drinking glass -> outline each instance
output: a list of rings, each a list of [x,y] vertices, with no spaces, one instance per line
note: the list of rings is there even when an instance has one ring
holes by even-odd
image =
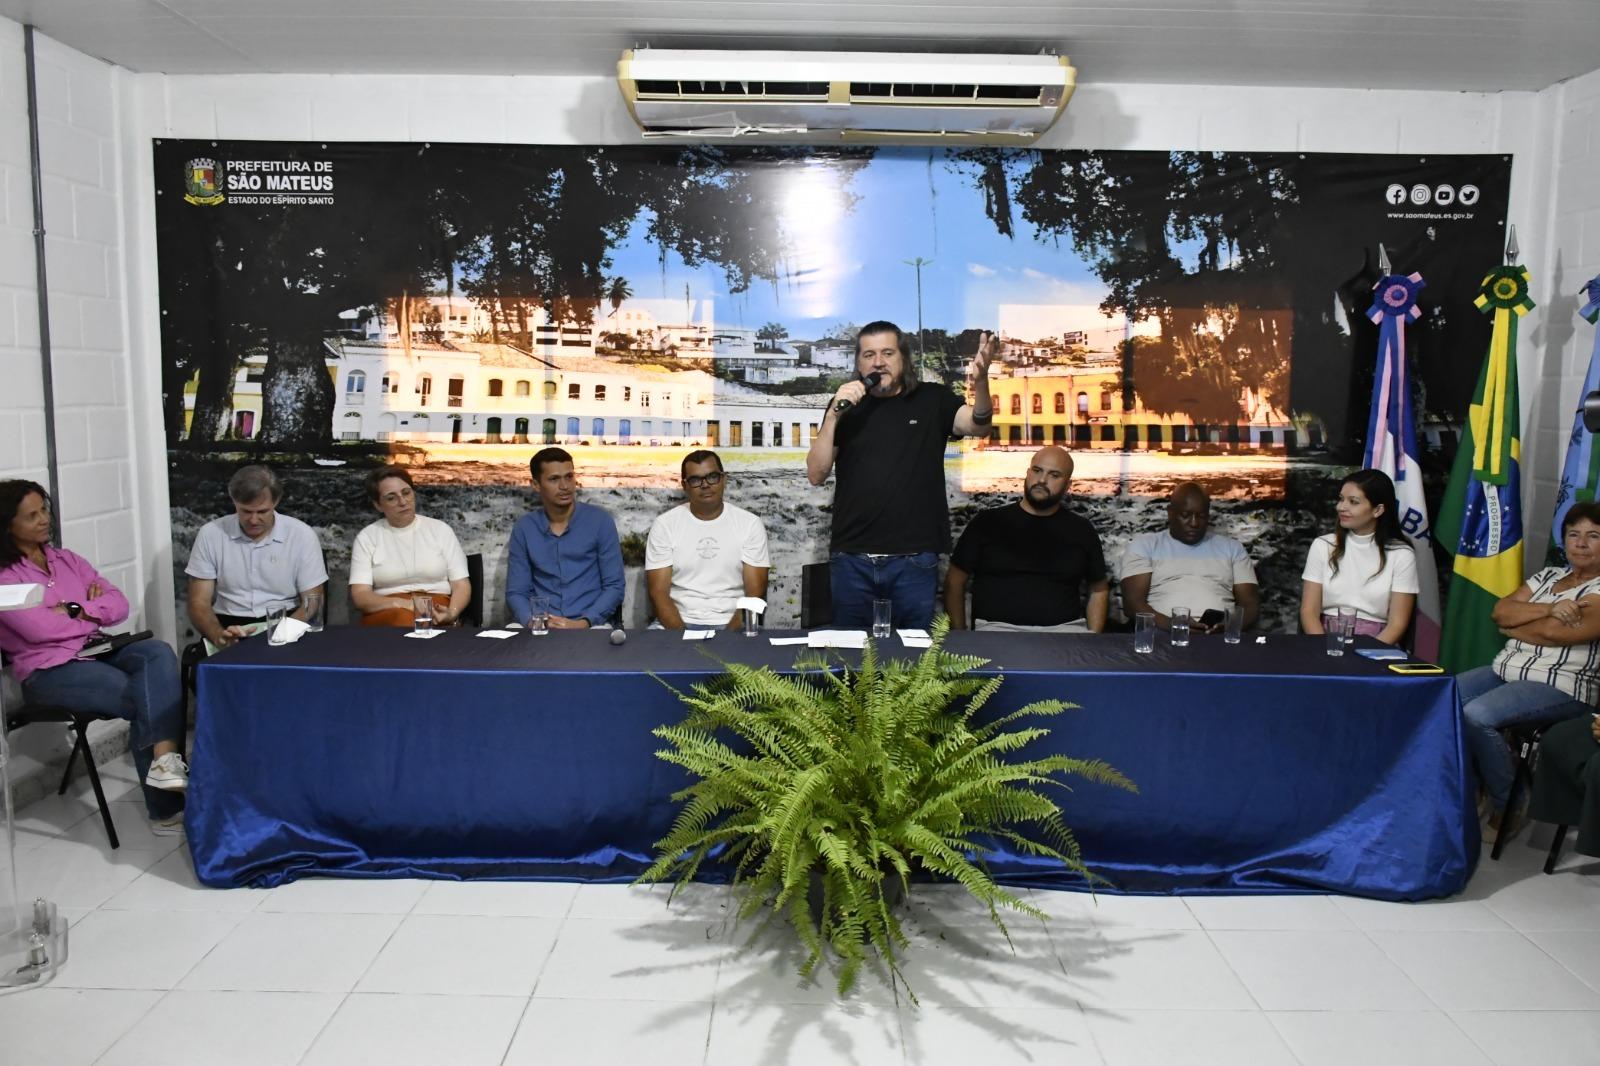
[[[306,623],[309,632],[321,632],[324,627],[324,601],[323,594],[319,591],[313,590],[301,594],[298,613],[299,618]]]
[[[1186,647],[1189,643],[1191,624],[1192,620],[1190,610],[1185,607],[1174,607],[1169,614],[1170,638],[1173,647]]]
[[[1347,646],[1353,644],[1357,614],[1356,608],[1350,607],[1338,607],[1335,612],[1342,643]]]
[[[1324,618],[1325,632],[1325,651],[1330,656],[1343,656],[1345,647],[1345,642],[1342,624],[1342,620],[1337,613],[1331,613]]]
[[[414,631],[424,631],[431,630],[433,626],[433,603],[431,595],[424,593],[417,593],[412,595],[412,606]]]
[[[1240,644],[1242,636],[1243,609],[1236,605],[1226,609],[1224,636],[1225,644]]]
[[[276,646],[280,644],[277,631],[287,612],[285,608],[280,607],[268,611],[265,616],[267,627],[268,643]]]
[[[743,608],[743,623],[742,632],[747,637],[754,637],[759,635],[761,619],[757,612],[749,608]]]
[[[1136,653],[1152,653],[1154,649],[1156,628],[1154,612],[1140,612],[1135,615],[1134,648]]]
[[[549,630],[550,605],[547,597],[537,596],[531,599],[531,614],[528,624],[528,628],[531,634],[535,636],[545,635]]]
[[[887,639],[892,633],[893,606],[892,599],[874,599],[872,607],[872,623],[871,634],[874,639]]]

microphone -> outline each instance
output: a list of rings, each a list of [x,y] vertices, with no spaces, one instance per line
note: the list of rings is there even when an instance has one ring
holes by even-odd
[[[614,646],[620,646],[624,644],[626,640],[626,635],[624,630],[617,628],[612,630],[609,636],[610,643]]]
[[[875,371],[859,379],[866,385],[869,392],[878,385],[882,377],[880,372]],[[834,405],[835,413],[841,415],[853,406],[853,402],[847,399],[840,398]]]

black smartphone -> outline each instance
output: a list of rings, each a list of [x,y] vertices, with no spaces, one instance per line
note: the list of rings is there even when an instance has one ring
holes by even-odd
[[[1199,624],[1207,627],[1221,624],[1224,620],[1225,616],[1221,610],[1212,608],[1207,610],[1200,615],[1198,619]]]

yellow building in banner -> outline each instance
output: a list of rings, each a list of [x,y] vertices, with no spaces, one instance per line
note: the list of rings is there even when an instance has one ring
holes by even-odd
[[[1268,450],[1320,445],[1323,437],[1319,427],[1298,427],[1285,413],[1269,405],[1261,395],[1247,388],[1241,397],[1242,418],[1229,424],[1198,424],[1182,413],[1160,414],[1146,409],[1135,392],[1131,409],[1124,409],[1121,370],[1112,364],[1083,367],[1054,366],[991,372],[990,389],[995,406],[990,444],[1033,448],[1053,443],[1075,449],[1187,450],[1204,445]]]

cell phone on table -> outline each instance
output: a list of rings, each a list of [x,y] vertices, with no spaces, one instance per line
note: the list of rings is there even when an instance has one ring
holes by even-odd
[[[1222,624],[1225,617],[1223,611],[1213,608],[1205,611],[1199,616],[1198,621],[1200,625],[1209,627]]]
[[[1445,673],[1443,668],[1434,664],[1422,663],[1401,662],[1388,664],[1388,670],[1403,675],[1433,675]]]

